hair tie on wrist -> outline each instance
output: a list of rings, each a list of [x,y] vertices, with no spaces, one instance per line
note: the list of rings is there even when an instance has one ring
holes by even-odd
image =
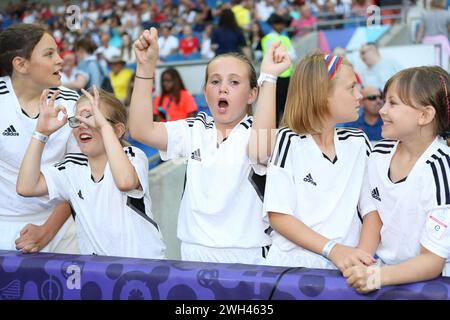
[[[147,80],[153,80],[154,79],[154,75],[153,77],[143,77],[136,75],[135,74],[135,78],[137,78]]]

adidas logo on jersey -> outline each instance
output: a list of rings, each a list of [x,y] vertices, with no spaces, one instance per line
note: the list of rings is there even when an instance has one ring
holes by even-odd
[[[3,135],[6,136],[19,136],[19,134],[15,129],[13,125],[11,125],[6,129],[4,130]]]
[[[380,201],[381,201],[380,195],[377,186],[376,188],[372,190],[372,197],[377,200]]]
[[[201,161],[200,150],[201,149],[199,149],[195,150],[193,153],[192,151],[191,158],[191,159],[199,161]]]
[[[306,182],[313,184],[315,186],[317,185],[315,181],[313,179],[310,173],[308,174],[307,174],[305,178],[304,177],[303,181]]]

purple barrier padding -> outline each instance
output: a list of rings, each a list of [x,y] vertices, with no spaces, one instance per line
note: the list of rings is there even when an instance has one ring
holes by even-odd
[[[82,300],[144,299],[167,300],[234,300],[305,299],[449,299],[450,278],[440,278],[435,280],[408,285],[386,287],[367,295],[361,295],[347,286],[345,280],[338,271],[314,269],[277,267],[237,264],[226,264],[187,262],[168,260],[153,260],[112,257],[71,255],[45,253],[31,254],[22,254],[17,251],[0,251],[0,299],[57,300],[61,299]]]

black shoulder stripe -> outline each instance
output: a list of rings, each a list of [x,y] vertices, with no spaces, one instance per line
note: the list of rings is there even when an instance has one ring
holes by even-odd
[[[345,127],[343,128],[338,128],[337,133],[337,135],[342,135],[348,133],[363,133],[363,131],[359,129],[355,128],[351,128]]]
[[[388,154],[392,151],[388,150],[383,150],[375,149],[371,152],[373,153]]]
[[[358,137],[363,138],[366,146],[367,152],[371,153],[372,151],[372,147],[370,143],[366,138],[365,134],[361,131],[359,132],[361,133],[349,133],[347,132],[345,136],[338,137],[338,140],[342,140],[340,141],[346,140],[351,137]]]
[[[8,94],[10,92],[8,91],[0,91],[0,95]]]
[[[395,144],[379,143],[377,143],[374,148],[374,149],[379,148],[392,148],[396,145]]]
[[[376,153],[385,154],[390,154],[395,146],[395,140],[390,140],[384,139],[375,145],[372,152]]]
[[[88,161],[88,157],[83,153],[66,153],[64,156],[64,158],[71,157],[86,160],[84,161]]]
[[[87,157],[80,157],[69,155],[67,155],[65,156],[63,161],[67,159],[70,159],[82,162],[88,162],[88,161]]]
[[[349,138],[350,137],[364,137],[364,134],[363,133],[359,133],[351,132],[353,133],[347,132],[346,131],[345,135],[341,136],[338,137],[339,140],[345,140]]]
[[[291,140],[291,138],[295,136],[299,136],[298,134],[288,128],[284,128],[280,130],[278,134],[279,138],[277,139],[278,145],[275,147],[276,153],[274,164],[279,167],[284,168],[287,155],[289,151]]]
[[[0,90],[7,89],[7,88],[6,84],[0,83]]]
[[[252,119],[248,119],[240,123],[242,125],[247,129],[249,129],[252,125],[253,122]]]
[[[65,160],[55,165],[55,167],[60,167],[65,164],[68,163],[72,163],[82,166],[88,166],[88,163],[86,162],[81,162],[70,159],[66,159],[68,160]]]
[[[439,156],[434,154],[430,157],[434,160],[428,160],[426,163],[430,165],[433,175],[436,188],[436,197],[437,205],[446,205],[450,204],[450,191],[448,181],[450,174],[450,160],[449,156],[440,149],[438,149]]]
[[[66,90],[61,90],[57,89],[59,90],[50,90],[49,93],[52,94],[57,91],[59,91],[59,95],[57,96],[73,97],[78,98],[79,96],[76,92],[64,91]]]
[[[60,95],[55,99],[58,100],[73,101],[77,102],[78,100],[78,98],[74,98],[72,97],[68,98]],[[49,99],[53,96],[49,95],[46,97]]]
[[[70,88],[64,88],[64,89],[60,87],[54,87],[49,89],[50,91],[54,91],[59,90],[61,94],[62,93],[69,94],[78,96],[78,93],[74,90],[68,89]]]
[[[87,158],[87,156],[83,153],[72,153],[69,152],[65,154],[68,155],[72,155],[79,156],[83,156]]]
[[[195,118],[194,119],[194,120],[199,121],[205,126],[205,128],[209,129],[213,128],[213,124],[212,123],[208,123],[206,118],[206,114],[203,112],[199,112]],[[188,125],[192,127],[193,126],[193,122],[192,125]]]

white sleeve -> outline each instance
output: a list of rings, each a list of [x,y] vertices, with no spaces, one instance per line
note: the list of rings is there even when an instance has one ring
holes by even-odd
[[[142,198],[147,191],[149,187],[148,182],[148,175],[149,171],[148,166],[148,159],[145,153],[139,149],[135,147],[127,146],[129,147],[124,147],[124,150],[127,155],[137,174],[142,190],[135,189],[127,192],[127,195],[133,198],[138,198],[138,199]]]
[[[444,194],[449,192],[448,187],[443,181],[437,181],[437,184],[434,179],[430,179],[430,183],[426,186],[424,186],[424,197],[426,212],[426,221],[422,231],[420,243],[427,249],[437,255],[443,258],[447,258],[450,257],[450,232],[449,228],[450,222],[450,205],[445,197],[436,196],[442,192]],[[440,186],[440,190],[437,190],[436,185]]]
[[[297,206],[296,189],[294,178],[294,174],[292,172],[292,155],[293,153],[292,146],[288,149],[279,147],[280,142],[282,135],[278,134],[275,148],[268,166],[267,172],[266,185],[264,196],[264,216],[269,212],[274,212],[293,215]]]
[[[62,170],[58,170],[58,168],[53,165],[46,165],[41,167],[41,172],[45,179],[47,187],[50,200],[56,199],[63,200],[69,200],[69,196],[67,190],[68,182],[65,175],[67,169]]]
[[[166,126],[168,140],[167,141],[167,148],[166,152],[160,151],[160,155],[162,160],[164,161],[173,159],[186,158],[189,156],[190,152],[191,139],[192,129],[186,120],[180,120],[176,121],[170,121],[165,123],[165,128]]]
[[[372,188],[370,187],[369,171],[371,168],[375,168],[375,163],[374,165],[375,158],[370,156],[366,163],[365,171],[364,175],[358,206],[358,210],[362,219],[369,213],[373,211],[377,210],[374,200],[371,193]]]

